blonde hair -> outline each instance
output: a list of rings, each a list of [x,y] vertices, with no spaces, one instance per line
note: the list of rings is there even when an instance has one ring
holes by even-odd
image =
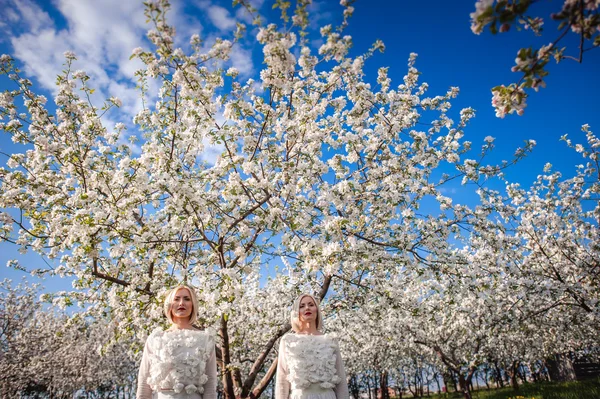
[[[195,324],[197,321],[197,315],[199,306],[197,297],[195,291],[190,287],[186,285],[179,285],[168,291],[165,297],[163,308],[164,313],[167,318],[171,324],[174,324],[172,314],[171,305],[173,301],[175,295],[178,290],[183,288],[188,290],[191,298],[192,304],[192,311],[189,318],[190,324]]]
[[[297,297],[293,303],[291,313],[291,322],[292,330],[297,333],[301,331],[301,326],[299,318],[300,308],[300,304],[303,298],[308,297],[312,298],[314,302],[317,309],[316,329],[322,333],[323,327],[322,313],[320,309],[319,302],[313,295],[309,294],[302,294]]]

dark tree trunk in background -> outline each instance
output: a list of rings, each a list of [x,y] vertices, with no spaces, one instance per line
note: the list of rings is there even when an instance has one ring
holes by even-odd
[[[385,371],[380,374],[380,383],[381,399],[390,399],[390,397],[388,389],[388,375],[387,371]]]
[[[548,371],[549,376],[551,381],[572,381],[576,379],[575,372],[572,359],[568,354],[558,354],[546,360],[546,364]]]
[[[349,389],[350,393],[354,399],[359,399],[360,391],[360,386],[357,375],[353,375],[350,377],[349,384]]]
[[[461,373],[458,373],[459,382],[459,386],[464,398],[467,399],[472,399],[471,391],[470,391],[468,382]]]
[[[503,388],[504,386],[504,382],[501,369],[500,368],[498,365],[498,363],[495,363],[495,378],[497,387]]]
[[[373,395],[374,399],[377,399],[378,397],[378,386],[377,373],[375,370],[373,373]]]
[[[513,361],[506,369],[507,374],[510,379],[510,384],[514,391],[517,392],[519,391],[519,386],[517,378],[518,374],[519,362],[517,361]]]

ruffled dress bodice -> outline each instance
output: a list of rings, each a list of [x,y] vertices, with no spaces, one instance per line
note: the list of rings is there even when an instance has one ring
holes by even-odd
[[[291,392],[291,399],[346,399],[348,395],[345,372],[339,350],[337,339],[329,335],[314,335],[288,334],[281,338],[276,391],[277,399],[288,399]]]
[[[203,395],[208,381],[216,378],[216,363],[214,349],[214,335],[210,332],[195,330],[167,330],[155,329],[147,339],[138,382],[143,386],[149,387],[156,397],[191,398],[209,397],[213,394]]]

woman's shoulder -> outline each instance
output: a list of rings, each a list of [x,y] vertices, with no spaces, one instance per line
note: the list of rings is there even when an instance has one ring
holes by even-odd
[[[154,328],[148,337],[148,340],[154,339],[163,335],[165,331],[164,329],[160,327],[155,327],[157,328]]]

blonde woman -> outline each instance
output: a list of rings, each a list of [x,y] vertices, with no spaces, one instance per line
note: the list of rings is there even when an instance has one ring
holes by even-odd
[[[138,376],[138,385],[136,397],[140,399],[216,399],[217,371],[213,334],[198,330],[193,324],[197,321],[198,301],[194,290],[185,285],[181,285],[169,291],[166,296],[164,303],[164,312],[171,325],[167,330],[157,329],[153,331],[146,341]]]
[[[323,333],[323,321],[318,302],[312,295],[302,294],[294,301],[291,314],[291,323],[294,333],[283,336],[280,343],[276,380],[276,399],[348,399],[349,395],[344,367],[336,339]]]

